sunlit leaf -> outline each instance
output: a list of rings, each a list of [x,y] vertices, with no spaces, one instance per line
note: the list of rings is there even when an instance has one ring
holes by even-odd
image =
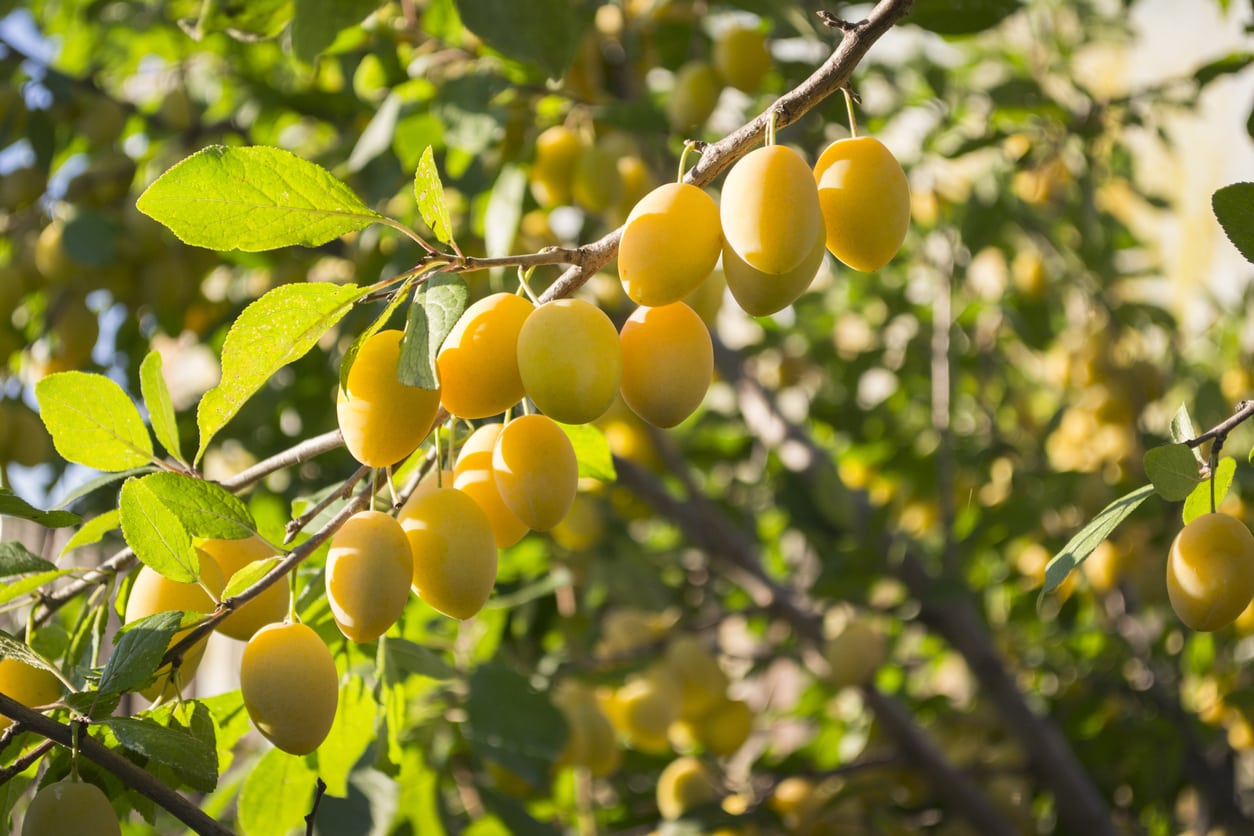
[[[1200,481],[1186,499],[1182,513],[1183,521],[1186,524],[1196,518],[1212,511],[1212,492],[1211,479]],[[1216,509],[1222,502],[1230,489],[1236,470],[1236,460],[1231,457],[1222,457],[1218,463],[1213,479],[1214,483],[1213,496]]]
[[[184,583],[195,583],[199,577],[199,560],[189,535],[178,516],[163,504],[160,498],[142,478],[130,478],[122,485],[119,502],[120,520],[124,538],[141,562],[173,581]]]
[[[156,495],[160,502],[178,518],[184,529],[190,536],[211,539],[240,539],[250,537],[255,533],[256,523],[244,502],[219,485],[206,480],[172,472],[159,472],[141,478],[142,483]]]
[[[107,533],[120,528],[121,513],[119,509],[112,509],[89,520],[80,527],[66,543],[62,550],[62,555],[81,547],[99,543]]]
[[[606,482],[614,482],[616,475],[612,453],[604,432],[593,424],[571,425],[558,423],[569,438],[574,449],[579,468],[579,477],[595,479]]]
[[[180,443],[176,416],[169,390],[162,371],[162,357],[159,352],[151,351],[142,362],[140,370],[141,393],[149,414],[149,421],[156,438],[171,456],[181,461]]]
[[[209,146],[178,163],[156,179],[138,199],[136,208],[170,228],[184,243],[219,250],[265,251],[293,245],[316,246],[375,222],[381,217],[363,204],[353,191],[323,168],[281,148]]]
[[[118,638],[106,664],[98,687],[101,692],[120,692],[134,690],[146,684],[157,670],[172,638],[181,624],[183,613],[179,611],[166,611],[135,621]]]
[[[469,294],[465,280],[454,274],[439,274],[431,278],[422,286],[409,310],[404,337],[402,341],[398,376],[402,383],[430,390],[438,389],[439,385],[435,362],[439,349],[465,309]]]
[[[1199,472],[1199,463],[1192,449],[1185,444],[1171,444],[1152,448],[1144,454],[1144,465],[1146,473],[1158,494],[1168,501],[1178,501],[1187,498],[1200,480]]]
[[[40,408],[40,416],[52,436],[57,452],[66,460],[104,471],[118,471],[147,464],[153,457],[152,441],[138,409],[117,383],[103,375],[76,371],[68,371],[49,375],[38,382],[35,389]]]
[[[286,836],[296,830],[305,831],[304,816],[309,812],[318,775],[304,760],[272,747],[253,767],[245,780],[238,802],[238,819],[241,830],[249,836]]]
[[[1155,492],[1153,485],[1145,485],[1112,502],[1101,511],[1056,554],[1047,565],[1042,595],[1052,592],[1063,582],[1073,569],[1080,565],[1100,543],[1107,539],[1111,532],[1138,507]]]
[[[447,244],[452,241],[451,223],[440,175],[434,161],[433,149],[429,145],[420,158],[415,177],[414,190],[421,216],[438,240]]]
[[[279,369],[301,357],[315,345],[320,337],[346,314],[357,300],[367,292],[366,288],[319,283],[284,285],[274,288],[247,307],[236,320],[227,335],[222,351],[222,382],[204,395],[199,405],[197,419],[200,432],[200,445],[196,458],[198,463],[212,438],[265,383]]]

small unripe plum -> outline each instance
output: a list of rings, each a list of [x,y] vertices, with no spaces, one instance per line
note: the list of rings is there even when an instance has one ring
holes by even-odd
[[[640,305],[659,306],[678,301],[697,288],[714,269],[722,247],[722,234],[718,205],[705,191],[691,184],[667,183],[649,192],[632,210],[627,219],[621,239],[618,257],[619,274],[628,297]]]
[[[530,183],[533,196],[542,207],[548,208],[569,203],[571,199],[576,166],[585,145],[575,131],[563,125],[557,125],[544,130],[536,139],[535,157],[530,172]]]
[[[734,25],[726,28],[715,39],[712,52],[713,63],[722,79],[729,85],[742,91],[751,93],[757,90],[771,66],[771,58],[762,31],[756,27]]]
[[[248,714],[258,731],[280,749],[295,756],[312,753],[326,737],[332,727],[338,703],[339,678],[331,652],[312,628],[302,623],[279,623],[265,626],[252,636],[244,648],[240,671],[240,690]]]
[[[771,145],[753,150],[735,163],[727,174],[720,199],[721,222],[726,243],[748,266],[768,274],[787,274],[806,262],[812,255],[814,241],[824,227],[817,186],[811,169],[797,152],[787,146]]]
[[[0,659],[0,692],[27,707],[41,706],[53,703],[60,699],[62,694],[62,685],[56,676],[48,670],[34,666],[15,658]],[[12,725],[12,720],[0,714],[0,732]]]
[[[547,531],[557,525],[568,513],[578,489],[578,464],[572,444],[564,431],[551,419],[542,415],[530,415],[514,419],[502,429],[494,449],[492,467],[497,487],[504,502],[525,525],[536,531]]]
[[[424,601],[438,611],[453,618],[468,619],[480,611],[489,597],[495,582],[498,560],[497,548],[489,519],[474,499],[456,488],[448,487],[431,491],[414,504],[401,523],[407,537],[413,560],[411,583],[414,592]]]
[[[877,139],[867,136],[836,140],[823,151],[814,168],[814,179],[817,184],[825,229],[827,249],[844,264],[857,270],[867,272],[878,270],[888,263],[900,248],[908,229],[911,211],[909,184],[903,169],[891,152]]]
[[[1185,625],[1196,631],[1214,631],[1231,624],[1254,599],[1254,536],[1242,521],[1223,513],[1209,513],[1195,518],[1178,533],[1170,548],[1167,569],[1167,591],[1172,608]]]
[[[672,129],[680,133],[702,127],[716,107],[724,84],[716,69],[708,62],[693,60],[678,68],[674,78],[674,85],[665,105],[668,122]]]
[[[574,552],[590,550],[604,539],[605,523],[600,503],[586,494],[577,494],[570,510],[558,525],[551,529],[550,534],[555,542],[564,548]]]
[[[269,587],[258,596],[237,609],[217,625],[218,632],[238,640],[246,641],[259,629],[267,624],[283,621],[288,611],[290,599],[290,589],[286,580],[280,580]],[[248,538],[233,540],[210,539],[200,543],[199,548],[213,557],[227,580],[250,563],[277,556],[274,548],[261,537],[255,535]]]
[[[67,779],[44,786],[36,793],[26,811],[21,832],[23,836],[120,836],[121,830],[117,815],[103,790],[91,783],[71,779]]]
[[[408,600],[408,586],[412,576],[412,555],[403,528],[395,518],[382,512],[370,510],[357,513],[348,519],[332,538],[325,573],[327,598],[336,623],[347,638],[359,643],[373,641],[387,631],[399,618]]]
[[[176,611],[211,613],[216,607],[215,598],[219,597],[225,585],[225,579],[214,558],[204,551],[198,551],[201,584],[178,582],[165,577],[146,565],[141,567],[131,588],[125,609],[124,622],[129,623],[161,612]],[[159,670],[156,681],[140,693],[151,702],[160,697],[171,697],[177,692],[167,666]],[[206,645],[206,640],[201,640],[185,652],[179,670],[179,677],[184,684],[195,674]],[[179,631],[172,637],[169,646],[176,644],[189,631]]]
[[[673,427],[689,416],[703,400],[713,378],[713,346],[708,330],[698,315],[682,301],[658,307],[639,307],[625,322],[620,333],[623,357],[621,392],[624,401],[642,418],[657,427]]]
[[[777,312],[795,301],[808,289],[822,265],[826,251],[824,230],[820,226],[813,240],[809,254],[797,267],[783,273],[773,274],[755,268],[741,258],[729,245],[725,245],[723,253],[723,271],[727,287],[739,306],[747,313],[753,316],[766,316]]]
[[[685,756],[676,759],[666,766],[659,775],[656,793],[658,810],[662,817],[669,820],[677,819],[696,807],[716,801],[720,795],[718,788],[705,765],[695,757]]]
[[[581,424],[595,420],[609,408],[618,392],[622,370],[622,354],[617,330],[607,315],[593,304],[579,299],[564,298],[554,300],[537,307],[520,329],[517,350],[519,371],[527,394],[539,409],[554,420],[570,424]]]
[[[681,688],[680,714],[685,718],[690,719],[698,717],[725,699],[728,679],[715,656],[696,635],[680,635],[670,642],[665,650],[664,665]]]
[[[514,294],[496,293],[479,300],[467,308],[446,339],[437,357],[442,403],[450,414],[467,420],[484,418],[501,413],[521,400],[525,393],[518,367],[517,349],[519,331],[535,307],[528,299]]]
[[[337,393],[337,414],[339,426],[349,452],[361,463],[373,467],[386,467],[396,463],[413,452],[429,433],[440,405],[440,391],[402,385],[397,376],[403,333],[399,330],[383,330],[371,336],[363,343],[348,375],[346,387]]]

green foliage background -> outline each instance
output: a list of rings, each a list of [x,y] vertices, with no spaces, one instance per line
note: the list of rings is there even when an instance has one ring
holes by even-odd
[[[0,511],[77,532],[75,551],[5,518],[2,654],[53,664],[80,693],[66,699],[95,737],[235,831],[257,836],[302,830],[319,778],[328,785],[317,811],[317,833],[646,833],[659,825],[653,787],[673,754],[628,749],[611,778],[554,767],[568,731],[551,693],[566,678],[617,687],[663,653],[663,635],[624,655],[602,652],[622,612],[646,611],[720,649],[733,694],[755,708],[755,735],[733,758],[706,757],[747,813],[706,808],[664,832],[779,832],[788,824],[766,800],[782,778],[805,775],[830,793],[825,833],[971,832],[975,806],[943,782],[958,775],[1012,832],[1087,832],[1095,808],[1111,832],[1248,832],[1254,810],[1250,619],[1214,634],[1191,634],[1165,602],[1164,558],[1196,479],[1174,446],[1142,466],[1142,454],[1221,422],[1252,390],[1249,266],[1200,336],[1180,323],[1181,308],[1146,290],[1166,267],[1138,217],[1179,209],[1145,186],[1143,143],[1171,157],[1189,153],[1166,128],[1170,116],[1195,110],[1208,87],[1248,76],[1249,54],[1224,55],[1158,86],[1112,95],[1085,72],[1084,46],[1133,44],[1126,3],[923,1],[856,69],[861,131],[891,137],[913,188],[912,228],[901,253],[878,274],[856,274],[829,259],[813,289],[778,317],[749,320],[728,300],[718,322],[720,377],[702,410],[676,430],[641,438],[628,423],[603,425],[619,474],[585,495],[604,531],[578,548],[535,534],[504,553],[493,605],[463,626],[413,600],[400,624],[376,645],[348,646],[322,600],[321,550],[296,569],[299,615],[327,640],[344,675],[336,726],[318,753],[301,759],[268,749],[249,727],[237,690],[149,710],[126,692],[147,678],[176,624],[118,639],[113,601],[125,596],[122,578],[40,616],[40,593],[129,543],[144,561],[186,571],[190,546],[144,545],[131,496],[154,494],[188,538],[211,530],[197,506],[280,540],[283,525],[339,486],[356,464],[338,447],[267,476],[233,504],[143,475],[153,449],[145,419],[165,452],[221,481],[331,429],[339,361],[386,307],[367,288],[412,269],[425,250],[375,213],[439,246],[453,239],[464,255],[494,257],[589,243],[622,222],[626,210],[541,212],[525,184],[539,131],[562,122],[599,134],[623,131],[658,183],[671,179],[684,138],[666,125],[667,78],[687,60],[707,57],[718,29],[746,14],[770,34],[776,58],[761,91],[731,92],[695,139],[718,140],[804,80],[840,40],[807,2],[377,1],[273,0],[240,4],[117,2],[2,2],[0,125],[0,468],[23,497],[0,493]],[[205,217],[186,217],[182,237],[222,233],[221,253],[182,243],[134,206],[156,177],[209,146],[279,148],[322,167],[359,199],[341,226],[291,228],[245,247]],[[888,637],[889,658],[868,688],[837,689],[823,676],[822,639],[848,611],[862,612]],[[1086,564],[1041,594],[1047,561],[1105,507],[1151,480],[1157,487]],[[263,323],[291,311],[258,359],[233,369],[197,412],[232,327],[265,292],[289,285],[253,314]],[[177,832],[183,825],[107,770],[84,759],[80,772],[106,789],[128,833]],[[810,158],[847,130],[844,102],[833,96],[780,134]],[[70,755],[60,747],[0,785],[0,813],[12,823],[35,786],[65,776]],[[55,392],[90,402],[122,427],[98,439],[47,414]],[[1248,521],[1250,431],[1240,427],[1224,447],[1238,465],[1224,508]],[[611,267],[582,288],[620,323],[629,311]],[[1227,192],[1229,234],[1248,254],[1249,193]],[[512,269],[467,273],[471,298],[516,286]],[[0,768],[35,749],[44,738],[30,730],[0,743]],[[414,178],[423,169],[442,180],[446,221]],[[584,472],[604,473],[599,436],[583,442]],[[37,394],[59,449],[32,420]],[[546,265],[529,279],[538,292],[560,274]],[[1198,429],[1172,432],[1181,403]],[[78,518],[33,512],[61,500]],[[104,377],[45,376],[72,369]]]

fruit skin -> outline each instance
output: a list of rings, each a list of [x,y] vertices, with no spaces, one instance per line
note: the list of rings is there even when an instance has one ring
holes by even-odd
[[[620,391],[625,402],[642,418],[657,427],[666,428],[675,426],[692,414],[703,400],[713,378],[713,346],[708,330],[699,316],[682,301],[659,307],[639,307],[625,322],[620,333],[623,359],[623,369]]]
[[[868,681],[885,660],[887,650],[885,638],[877,627],[864,618],[854,617],[845,623],[843,630],[830,638],[825,645],[824,652],[830,670],[827,680],[836,688],[860,685]]]
[[[530,172],[531,191],[537,202],[544,208],[570,203],[573,181],[576,167],[583,148],[583,143],[576,132],[562,125],[557,125],[544,130],[536,139],[535,157]]]
[[[898,161],[884,145],[873,137],[863,136],[836,140],[825,149],[815,164],[814,171],[826,233],[826,247],[841,262],[856,270],[867,272],[878,270],[887,264],[900,248],[908,229],[910,217],[910,197],[908,180]]]
[[[773,274],[762,271],[745,262],[728,244],[723,247],[723,269],[726,285],[738,305],[747,313],[753,316],[765,316],[775,313],[791,304],[807,290],[817,274],[827,250],[825,231],[821,227],[817,232],[808,256],[795,268],[780,274]]]
[[[534,414],[514,419],[501,430],[493,452],[492,467],[495,481],[503,501],[526,526],[537,531],[548,531],[557,525],[568,513],[578,489],[578,465],[573,447],[565,433],[551,418]]]
[[[721,78],[729,85],[742,91],[751,93],[757,90],[771,66],[771,58],[762,32],[755,27],[737,25],[726,28],[714,41],[712,53],[713,63]]]
[[[1173,609],[1182,622],[1195,631],[1213,631],[1232,623],[1254,599],[1254,536],[1242,521],[1225,514],[1211,513],[1196,517],[1178,533],[1170,548],[1167,569],[1167,591]]]
[[[246,603],[217,625],[218,632],[238,640],[246,641],[259,629],[268,624],[282,621],[288,612],[290,597],[289,583],[281,580],[273,584],[254,599]],[[234,540],[205,540],[199,544],[199,548],[213,557],[227,580],[250,563],[276,556],[276,551],[263,539],[255,535],[249,538]]]
[[[693,60],[683,65],[676,71],[673,88],[665,106],[668,123],[673,130],[681,132],[702,127],[716,107],[723,88],[722,80],[714,67],[705,61]]]
[[[437,366],[441,388],[441,401],[450,414],[468,420],[484,418],[502,413],[522,399],[525,393],[518,367],[517,348],[519,331],[535,307],[527,298],[508,293],[497,293],[476,301],[463,314],[447,337],[437,356]]]
[[[455,488],[437,488],[421,498],[401,521],[412,553],[413,563],[411,582],[413,590],[420,598],[438,611],[453,618],[466,619],[476,614],[489,598],[496,578],[498,559],[496,544],[488,517],[471,497]]]
[[[339,678],[331,652],[312,628],[300,623],[267,624],[246,643],[241,661],[240,688],[244,704],[255,727],[279,749],[294,755],[307,755],[318,747],[330,731],[338,704]]]
[[[215,602],[199,584],[173,581],[145,565],[141,567],[131,588],[125,609],[124,622],[127,623],[165,611],[182,611],[210,613],[216,608]],[[208,553],[198,550],[201,581],[216,597],[220,596],[225,584],[225,579],[215,560]],[[154,701],[160,696],[170,697],[177,693],[168,668],[163,668],[152,685],[140,692],[147,700]],[[185,683],[193,677],[206,647],[206,640],[202,640],[185,652],[180,669],[181,682]],[[176,644],[188,631],[175,632],[169,646]]]
[[[695,758],[684,756],[669,763],[659,775],[656,793],[658,810],[664,819],[675,820],[697,807],[717,800],[720,794],[711,775],[703,763]]]
[[[595,420],[608,410],[619,390],[623,359],[617,330],[607,315],[594,305],[580,299],[564,298],[548,302],[536,308],[524,324],[519,334],[517,349],[519,370],[526,392],[539,409],[554,420],[570,424],[582,424]]]
[[[0,692],[25,706],[31,707],[49,704],[58,701],[62,695],[62,686],[56,676],[49,671],[29,664],[16,658],[0,658]],[[12,725],[12,720],[0,714],[0,732]]]
[[[713,754],[723,757],[729,757],[739,750],[748,738],[753,728],[754,716],[751,708],[743,701],[723,698],[704,713],[691,722],[695,738]]]
[[[44,786],[36,793],[26,811],[21,832],[23,836],[120,836],[121,830],[117,815],[103,790],[91,783],[67,779]]]
[[[332,538],[326,564],[326,581],[327,599],[338,627],[347,638],[358,643],[373,641],[387,631],[399,618],[408,600],[413,561],[408,541],[400,523],[388,514],[378,511],[362,511],[350,517]]]
[[[378,332],[363,343],[348,375],[346,387],[337,393],[337,414],[339,426],[350,453],[361,463],[373,467],[386,467],[394,464],[414,451],[430,431],[440,404],[440,392],[403,385],[397,378],[402,331],[392,329]]]
[[[789,273],[811,257],[815,238],[824,227],[817,186],[811,169],[797,152],[786,146],[772,145],[756,149],[737,161],[727,174],[720,198],[720,216],[726,245],[748,265],[761,272],[778,275]]]
[[[667,183],[651,191],[634,206],[628,216],[621,239],[618,257],[618,269],[626,294],[639,305],[658,306],[678,301],[696,289],[713,271],[720,255],[723,239],[718,205],[704,190],[690,184]]]
[[[661,753],[671,750],[668,734],[671,725],[680,718],[681,687],[669,670],[657,666],[631,678],[615,691],[605,707],[606,714],[631,747],[644,752]]]
[[[504,425],[497,423],[481,425],[464,442],[455,464],[452,486],[464,492],[477,502],[489,519],[497,547],[506,548],[518,542],[530,530],[502,500],[492,468],[493,451]]]

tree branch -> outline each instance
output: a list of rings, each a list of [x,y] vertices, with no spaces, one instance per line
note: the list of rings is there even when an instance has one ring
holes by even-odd
[[[123,783],[166,809],[195,832],[204,836],[233,836],[233,832],[210,817],[195,804],[157,779],[148,772],[88,735],[78,734],[78,752],[119,778]],[[66,748],[72,748],[73,731],[71,727],[30,709],[0,692],[0,713],[13,719],[27,728]]]

